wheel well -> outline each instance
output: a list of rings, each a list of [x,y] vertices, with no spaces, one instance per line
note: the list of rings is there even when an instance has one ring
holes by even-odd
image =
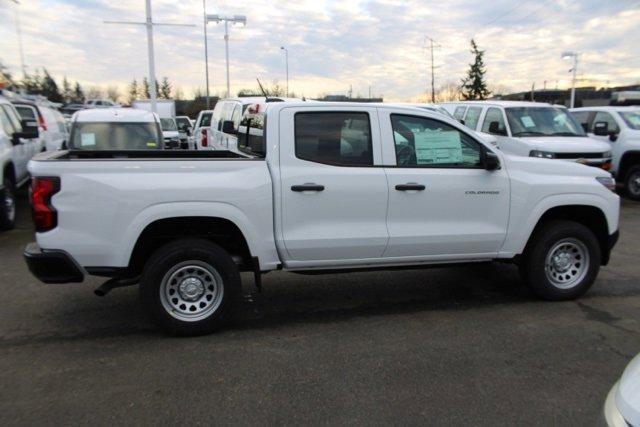
[[[194,237],[206,239],[219,245],[240,262],[239,267],[242,271],[251,270],[252,263],[251,254],[245,238],[240,229],[232,222],[223,218],[203,217],[180,217],[158,220],[148,225],[140,235],[133,250],[130,260],[128,270],[128,275],[137,275],[141,273],[147,258],[156,250],[168,242],[187,237]]]
[[[3,178],[9,178],[14,185],[15,187],[16,182],[15,171],[12,163],[10,162],[5,165],[3,172]]]
[[[626,179],[626,174],[630,167],[640,164],[640,151],[635,151],[633,152],[629,152],[625,153],[619,165],[617,177],[620,182]]]
[[[542,225],[553,220],[568,220],[582,224],[593,232],[599,243],[602,256],[602,265],[608,264],[610,250],[609,245],[609,236],[607,219],[603,212],[598,208],[592,206],[582,205],[571,205],[569,206],[563,206],[552,208],[545,212],[539,220],[534,230],[529,239],[533,236]]]

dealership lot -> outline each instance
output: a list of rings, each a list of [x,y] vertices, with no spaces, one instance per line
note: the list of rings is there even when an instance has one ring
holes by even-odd
[[[336,423],[358,422],[401,423],[435,422],[488,424],[528,421],[532,424],[591,424],[599,418],[606,393],[631,358],[640,350],[640,270],[639,259],[640,204],[624,200],[621,215],[621,238],[609,265],[603,269],[590,293],[578,301],[553,303],[539,301],[520,285],[516,269],[509,265],[485,265],[459,268],[317,276],[271,273],[264,277],[264,293],[246,302],[241,314],[226,330],[213,335],[187,339],[170,338],[158,332],[140,311],[136,288],[115,289],[107,298],[97,298],[92,291],[102,282],[93,278],[84,284],[42,285],[26,271],[20,250],[34,238],[24,192],[20,194],[17,229],[0,235],[0,384],[0,420],[2,424],[118,422],[137,423],[261,424]],[[243,275],[245,293],[254,291],[251,276]]]

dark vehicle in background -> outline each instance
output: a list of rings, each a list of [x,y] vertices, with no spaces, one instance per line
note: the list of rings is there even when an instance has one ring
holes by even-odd
[[[70,118],[74,113],[78,111],[87,108],[82,104],[69,104],[60,108],[60,111],[65,117]]]

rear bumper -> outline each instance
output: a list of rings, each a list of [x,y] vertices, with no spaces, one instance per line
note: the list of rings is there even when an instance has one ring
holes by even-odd
[[[83,282],[84,276],[82,270],[71,256],[66,252],[59,250],[42,250],[37,243],[29,243],[25,249],[23,255],[29,269],[34,276],[44,283],[62,283]]]

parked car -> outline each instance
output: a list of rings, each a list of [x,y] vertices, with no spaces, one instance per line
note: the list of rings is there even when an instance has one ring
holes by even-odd
[[[89,99],[85,101],[84,108],[114,108],[121,107],[121,105],[110,100],[106,99]]]
[[[253,106],[256,109],[264,109],[267,103],[278,102],[299,102],[300,99],[279,97],[241,97],[237,98],[230,98],[219,100],[213,111],[210,128],[207,131],[208,143],[207,145],[209,149],[220,150],[229,150],[236,151],[238,139],[237,134],[241,118],[249,106]]]
[[[180,135],[177,126],[175,119],[175,101],[171,100],[156,100],[156,110],[160,120],[165,148],[188,148],[188,140],[181,141]],[[150,100],[137,100],[132,102],[132,108],[140,109],[151,112],[152,111],[151,102]]]
[[[193,124],[188,116],[176,116],[175,120],[176,120],[177,127],[180,135],[180,139],[182,143],[188,143],[188,148],[190,149],[194,148],[194,144],[192,142],[192,136]]]
[[[159,118],[155,114],[142,110],[123,108],[110,108],[108,109],[90,109],[78,111],[73,115],[69,145],[70,150],[88,150],[92,151],[105,150],[156,150],[164,148]]]
[[[618,382],[612,388],[607,396],[604,407],[604,416],[606,424],[610,427],[619,427],[640,426],[640,353],[627,366]]]
[[[39,134],[41,142],[41,151],[53,151],[66,148],[66,145],[69,138],[69,133],[66,120],[62,114],[57,110],[48,106],[24,101],[12,102],[22,119],[23,128],[33,127]]]
[[[98,291],[103,294],[114,287],[139,283],[143,304],[160,326],[175,334],[205,334],[219,327],[241,295],[239,271],[252,271],[259,287],[261,274],[274,270],[317,273],[369,269],[425,266],[498,260],[518,263],[524,280],[536,295],[552,301],[578,298],[590,288],[617,239],[620,199],[612,190],[613,180],[608,172],[582,165],[507,155],[476,138],[469,129],[439,113],[405,107],[351,103],[300,103],[269,103],[262,109],[248,108],[240,122],[238,151],[182,151],[86,153],[82,155],[64,152],[43,154],[29,164],[34,186],[33,208],[42,213],[35,218],[37,243],[28,245],[24,256],[32,273],[45,283],[81,282],[87,274],[111,277]]]
[[[16,215],[15,202],[15,190],[28,181],[29,177],[27,166],[28,162],[39,150],[39,146],[37,129],[31,128],[27,130],[23,130],[20,117],[12,104],[5,97],[0,97],[0,170],[2,174],[0,184],[0,231],[12,229],[15,224]]]
[[[499,148],[506,153],[517,155],[578,162],[608,170],[611,165],[611,148],[608,144],[588,137],[582,128],[568,112],[566,108],[543,103],[511,101],[466,101],[443,104],[459,120],[471,129],[496,136]]]
[[[626,195],[635,200],[640,200],[640,107],[622,107],[604,106],[602,107],[589,107],[572,109],[571,113],[587,132],[589,136],[599,139],[611,146],[612,156],[612,163],[611,172],[616,178],[619,184],[623,186]]]
[[[84,104],[68,104],[60,108],[60,111],[66,118],[70,118],[75,112],[86,108]]]

